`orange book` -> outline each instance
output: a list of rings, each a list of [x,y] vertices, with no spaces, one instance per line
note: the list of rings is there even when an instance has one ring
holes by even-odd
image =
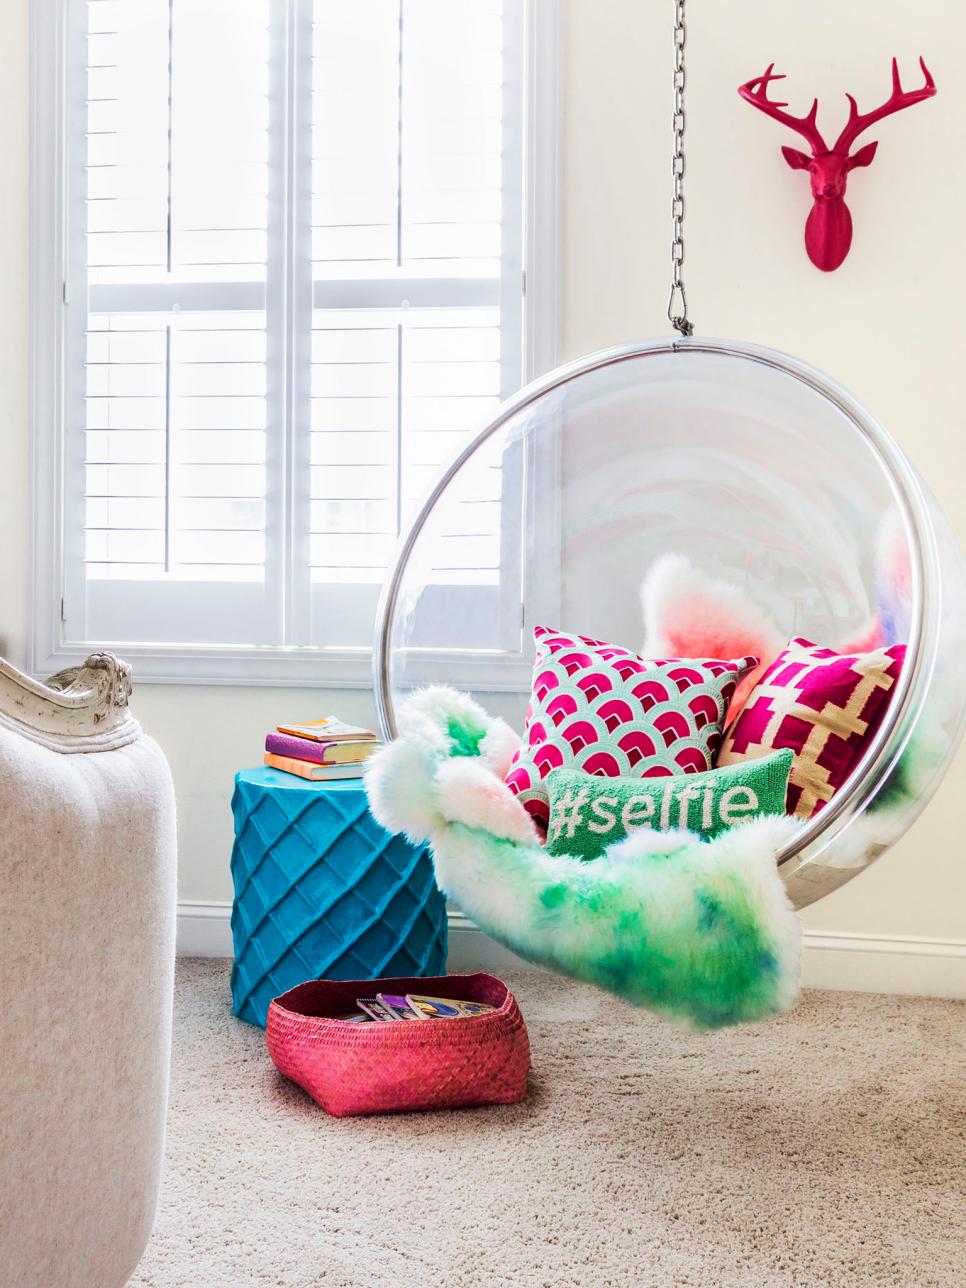
[[[281,756],[266,752],[264,756],[264,763],[270,767],[312,781],[320,781],[357,778],[362,777],[361,762],[339,765],[324,765],[297,759],[293,757]]]

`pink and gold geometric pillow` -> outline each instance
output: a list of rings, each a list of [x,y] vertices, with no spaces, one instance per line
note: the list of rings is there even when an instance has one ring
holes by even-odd
[[[885,713],[892,688],[899,675],[905,654],[905,644],[859,654],[843,655],[795,637],[766,670],[726,733],[717,764],[727,765],[764,756],[788,747],[794,752],[786,805],[788,813],[807,819],[819,811],[847,779],[868,746]]]
[[[520,749],[512,761],[505,782],[538,821],[547,824],[550,800],[543,780],[554,770],[564,766],[604,777],[630,776],[640,778],[709,771],[720,744],[724,717],[740,677],[758,662],[754,656],[729,661],[714,659],[644,659],[627,649],[590,638],[536,626],[534,633],[536,648],[531,697]]]

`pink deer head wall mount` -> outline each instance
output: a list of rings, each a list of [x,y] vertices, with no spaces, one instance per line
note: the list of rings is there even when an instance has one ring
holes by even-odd
[[[878,145],[875,140],[850,153],[852,145],[861,133],[884,117],[932,97],[936,92],[935,82],[923,60],[919,59],[925,83],[920,89],[909,92],[902,90],[897,61],[892,59],[892,94],[881,106],[867,113],[860,113],[855,98],[847,92],[850,108],[848,120],[833,146],[829,149],[817,127],[818,99],[814,99],[809,112],[803,117],[796,117],[782,110],[788,103],[770,101],[767,96],[769,83],[785,77],[773,72],[774,63],[770,64],[763,75],[752,79],[739,87],[741,97],[767,115],[803,136],[812,151],[809,155],[788,146],[781,147],[782,154],[790,168],[809,170],[813,204],[805,226],[805,243],[808,256],[814,265],[825,272],[838,268],[848,254],[852,238],[852,218],[844,199],[849,171],[872,163]]]

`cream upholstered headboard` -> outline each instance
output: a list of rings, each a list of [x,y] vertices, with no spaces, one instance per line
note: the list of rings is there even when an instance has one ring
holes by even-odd
[[[69,753],[113,750],[133,742],[142,733],[128,706],[132,688],[130,666],[107,651],[90,654],[83,664],[60,672],[43,682],[32,679],[5,660],[0,659],[0,725],[15,730],[24,736],[53,750]]]

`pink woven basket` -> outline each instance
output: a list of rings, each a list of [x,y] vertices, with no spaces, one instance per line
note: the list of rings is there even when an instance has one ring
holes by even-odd
[[[316,980],[303,983],[270,1002],[265,1037],[271,1058],[280,1072],[300,1086],[331,1115],[344,1116],[517,1102],[525,1099],[530,1052],[527,1030],[516,1000],[503,982],[487,973],[355,981]],[[413,993],[486,1002],[497,1009],[476,1017],[353,1024],[333,1018],[356,1009],[355,998],[373,996],[378,992]]]

